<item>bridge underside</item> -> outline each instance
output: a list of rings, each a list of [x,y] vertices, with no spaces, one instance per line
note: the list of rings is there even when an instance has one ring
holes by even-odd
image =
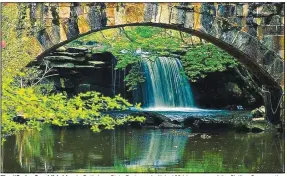
[[[118,28],[128,26],[150,26],[159,27],[163,28],[176,30],[188,33],[203,39],[215,45],[224,50],[234,57],[259,79],[263,85],[270,87],[281,88],[280,83],[282,78],[281,74],[275,76],[279,77],[275,80],[266,70],[266,69],[262,68],[262,65],[257,62],[249,55],[235,47],[215,37],[203,32],[194,29],[186,28],[181,25],[175,24],[153,23],[150,22],[146,23],[134,23],[118,25],[110,26],[106,26],[99,29],[89,31],[89,32],[78,35],[62,42],[58,43],[47,49],[38,56],[37,59],[41,59],[48,54],[59,47],[64,45],[78,38],[92,33],[114,28]],[[272,69],[277,71],[276,72],[283,70],[283,63],[281,59],[273,62],[271,67],[278,67]],[[250,49],[256,49],[255,47]],[[265,56],[269,58],[269,55]]]

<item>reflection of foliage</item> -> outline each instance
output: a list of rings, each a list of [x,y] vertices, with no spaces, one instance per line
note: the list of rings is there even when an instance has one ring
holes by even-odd
[[[34,161],[35,158],[44,160],[44,162],[47,162],[53,158],[54,154],[54,139],[53,134],[50,128],[46,126],[46,127],[42,128],[43,131],[34,130],[30,130],[22,131],[21,132],[16,134],[16,143],[18,155],[19,162],[22,167],[31,167],[37,161]],[[43,133],[46,135],[41,135]]]
[[[33,168],[37,162],[46,163],[49,168],[54,168],[53,172],[185,172],[271,172],[282,172],[284,164],[284,139],[272,133],[250,134],[226,133],[217,135],[213,135],[211,139],[201,139],[199,136],[187,137],[191,134],[184,130],[120,130],[109,133],[97,134],[91,138],[90,131],[82,130],[51,130],[51,128],[45,128],[40,132],[36,130],[32,131],[25,131],[16,135],[16,144],[17,154],[20,164],[25,167],[27,172],[28,165],[34,171],[44,170],[46,165],[37,165],[38,168]],[[54,151],[59,157],[60,161],[55,161]],[[74,164],[72,167],[54,167],[61,165],[61,166]],[[184,138],[188,140],[186,144],[184,139]],[[91,156],[102,156],[94,158]],[[179,152],[173,153],[176,149]],[[154,134],[151,136],[146,134]],[[173,160],[176,162],[168,162]],[[141,162],[146,159],[146,162]]]
[[[188,161],[183,169],[179,169],[178,171],[191,172],[234,172],[233,168],[228,167],[224,166],[223,157],[223,156],[218,153],[214,153],[207,152],[203,153],[202,159],[200,162],[197,158],[196,160],[195,158]],[[249,170],[243,166],[244,167],[240,167],[238,171],[241,172],[248,172]]]

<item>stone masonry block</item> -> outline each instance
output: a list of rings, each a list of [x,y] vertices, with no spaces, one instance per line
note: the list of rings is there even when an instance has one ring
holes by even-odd
[[[267,26],[262,26],[262,31],[263,35],[284,35],[284,26],[269,25]]]
[[[144,21],[147,22],[151,22],[152,18],[152,15],[153,3],[146,3],[144,7]]]
[[[238,40],[237,37],[238,39],[238,35],[240,35],[240,31],[239,31],[235,29],[234,30],[230,30],[225,32],[222,32],[220,38],[218,39],[222,40],[227,43],[231,45],[232,45],[236,44],[236,40]]]
[[[253,58],[257,61],[255,62],[260,62],[260,60],[264,55],[267,51],[268,53],[268,48],[264,46],[260,43],[260,41],[253,37],[250,37],[248,41],[249,42],[246,42],[244,46],[243,44],[240,48],[240,50],[244,52],[246,54],[252,58]]]
[[[267,68],[273,63],[275,58],[277,57],[275,53],[272,51],[268,51],[262,58],[262,62],[264,67]]]
[[[186,16],[184,24],[184,27],[187,28],[194,28],[194,13],[192,12],[188,12],[187,11]]]

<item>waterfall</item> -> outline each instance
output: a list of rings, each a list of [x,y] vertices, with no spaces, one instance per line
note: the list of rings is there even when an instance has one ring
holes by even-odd
[[[160,57],[152,61],[146,58],[143,58],[141,67],[143,72],[146,79],[144,83],[140,85],[138,90],[136,90],[137,97],[141,97],[141,101],[144,107],[151,108],[190,108],[194,107],[194,103],[192,91],[189,83],[185,75],[184,76],[181,72],[183,69],[181,64],[179,60],[175,58]]]

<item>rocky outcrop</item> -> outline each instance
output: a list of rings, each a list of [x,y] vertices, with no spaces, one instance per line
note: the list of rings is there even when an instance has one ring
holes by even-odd
[[[209,73],[206,77],[195,82],[191,84],[195,101],[199,107],[203,108],[214,109],[240,110],[253,109],[262,105],[263,104],[263,100],[262,96],[258,92],[254,90],[248,89],[248,86],[242,79],[235,70],[231,68],[227,70],[222,72],[215,72]]]
[[[193,131],[198,132],[211,132],[221,130],[219,131],[226,130],[234,130],[238,132],[248,132],[257,133],[265,131],[280,131],[282,127],[272,125],[271,123],[263,119],[257,119],[255,120],[251,118],[245,117],[235,117],[231,118],[218,118],[214,119],[208,118],[186,118],[183,123],[184,123],[184,127],[187,127],[192,128]]]
[[[132,122],[130,125],[133,127],[141,127],[158,128],[183,128],[183,127],[178,121],[174,120],[173,121],[169,118],[165,116],[155,112],[135,112],[137,113],[132,113],[129,115],[134,116],[142,116],[146,118],[146,120],[142,123],[136,122]]]
[[[202,118],[186,118],[183,123],[184,123],[184,127],[189,127],[196,131],[207,131],[220,130],[231,129],[233,126],[231,122],[232,121],[218,119]]]
[[[72,47],[64,46],[60,47],[43,58],[44,62],[40,61],[32,62],[28,66],[39,66],[40,64],[40,69],[45,70],[47,69],[47,65],[51,69],[49,74],[55,75],[48,78],[51,82],[53,82],[57,91],[65,91],[71,96],[81,92],[92,91],[97,91],[101,93],[106,96],[112,96],[119,93],[123,95],[125,94],[124,89],[123,73],[119,70],[115,71],[113,68],[117,62],[115,57],[111,53],[107,52],[97,52],[93,50],[93,47],[98,47],[97,45],[90,47]]]
[[[138,122],[130,122],[124,125],[127,126],[134,128],[159,128],[168,129],[173,128],[171,129],[184,128],[191,128],[192,131],[196,133],[211,133],[219,131],[235,131],[241,133],[248,133],[271,132],[280,132],[281,128],[280,126],[275,126],[269,122],[263,119],[257,119],[255,120],[250,117],[244,116],[240,116],[234,115],[236,116],[220,117],[217,118],[213,117],[188,117],[182,120],[183,121],[172,120],[168,117],[156,112],[146,112],[143,111],[139,112],[134,112],[128,115],[135,116],[142,116],[147,119],[142,123]],[[203,138],[208,139],[211,137],[209,136],[203,136]]]
[[[72,67],[79,68],[93,68],[97,66],[99,69],[99,65],[103,66],[107,63],[111,63],[108,60],[112,59],[113,55],[109,58],[101,58],[101,55],[105,55],[102,53],[92,53],[88,48],[78,47],[61,47],[56,50],[57,51],[51,52],[49,56],[44,57],[43,60],[44,60],[52,66],[56,68],[58,67],[65,68],[66,65],[68,69],[69,68],[74,68]],[[94,56],[97,55],[97,57]],[[74,64],[73,66],[71,65]]]

